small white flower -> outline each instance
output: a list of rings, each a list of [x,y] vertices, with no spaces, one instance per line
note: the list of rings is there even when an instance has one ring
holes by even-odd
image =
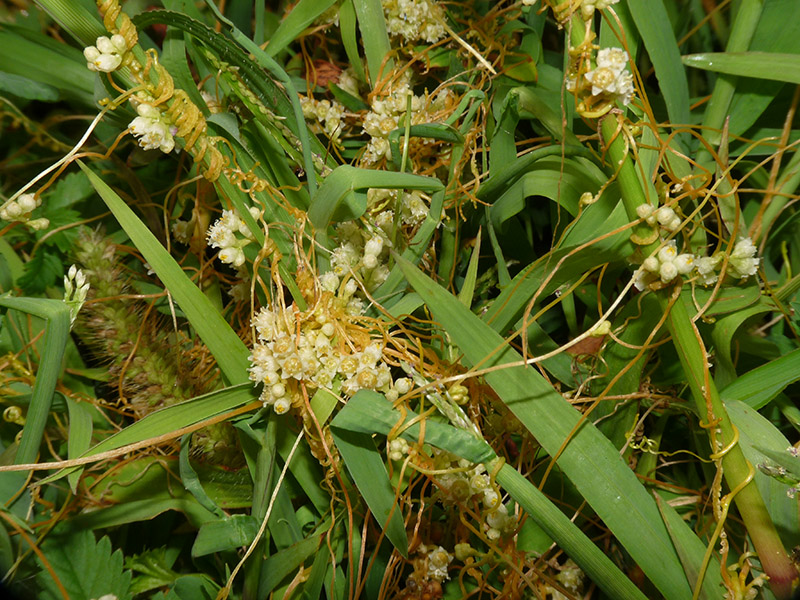
[[[755,274],[760,261],[755,255],[757,251],[756,247],[752,242],[750,238],[740,238],[730,256],[728,266],[728,272],[734,277],[742,279]]]
[[[658,258],[652,256],[645,259],[642,264],[642,268],[646,271],[654,273],[658,272],[660,265]]]
[[[276,400],[273,405],[273,409],[276,414],[284,414],[291,409],[291,403],[288,398],[283,397]]]
[[[219,258],[223,263],[230,264],[235,267],[239,267],[243,265],[246,259],[244,252],[240,247],[234,246],[222,249],[218,254]]]
[[[377,257],[381,252],[383,248],[383,238],[378,235],[374,235],[371,239],[367,241],[364,247],[364,255],[372,255]]]
[[[684,254],[681,254],[676,257],[673,262],[679,274],[687,274],[693,270],[695,266],[694,255],[687,253]]]
[[[716,282],[718,278],[716,271],[717,266],[720,264],[722,256],[719,253],[711,257],[702,257],[695,260],[695,267],[700,278],[701,283],[705,285],[710,285]]]
[[[78,314],[86,299],[90,285],[83,273],[76,265],[72,265],[64,277],[64,286],[65,292],[63,300],[70,310],[70,325],[74,324]]]
[[[323,290],[333,293],[337,293],[336,292],[339,286],[339,277],[334,273],[329,271],[323,274],[320,278],[320,284]]]
[[[678,271],[676,266],[673,261],[670,261],[661,263],[659,270],[659,275],[663,283],[667,283],[671,281],[678,275]]]
[[[604,48],[599,51],[597,59],[597,68],[585,74],[585,78],[592,86],[592,95],[597,96],[604,94],[610,96],[614,100],[621,100],[626,106],[630,101],[634,91],[632,74],[626,70],[628,59],[627,51],[617,48]]]
[[[659,250],[657,254],[657,257],[660,263],[670,262],[676,258],[677,254],[676,244],[675,240],[671,240]]]
[[[146,103],[142,103],[137,106],[138,117],[129,124],[129,130],[138,140],[139,145],[146,150],[159,149],[166,154],[174,150],[175,143],[173,135],[173,129],[163,117],[160,111],[155,107]]]
[[[428,568],[427,577],[440,582],[449,578],[447,571],[448,566],[452,562],[454,557],[442,547],[440,545],[428,554]]]
[[[110,38],[103,36],[97,38],[96,42],[96,46],[89,46],[84,49],[84,56],[87,61],[87,68],[93,71],[104,72],[112,72],[118,68],[122,62],[122,56],[127,50],[127,45],[124,37],[116,33]]]
[[[671,207],[663,206],[656,210],[656,217],[658,221],[661,225],[665,225],[671,221],[676,216],[674,211]]]

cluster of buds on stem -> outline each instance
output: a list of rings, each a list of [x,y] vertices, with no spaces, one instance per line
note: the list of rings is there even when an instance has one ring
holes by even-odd
[[[21,222],[26,224],[34,230],[46,229],[49,225],[49,220],[45,218],[31,219],[31,213],[41,205],[41,198],[32,194],[22,194],[18,197],[5,203],[0,208],[0,219],[12,222]]]

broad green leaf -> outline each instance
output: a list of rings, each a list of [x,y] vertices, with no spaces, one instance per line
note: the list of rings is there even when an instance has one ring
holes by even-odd
[[[691,586],[695,589],[700,567],[704,559],[705,549],[696,543],[697,538],[691,530],[685,526],[683,519],[674,508],[657,493],[653,493],[655,500],[682,563]],[[705,600],[716,600],[722,592],[718,575],[710,574],[706,570],[698,598]]]
[[[81,456],[89,456],[173,432],[256,400],[257,395],[253,386],[247,383],[214,392],[163,408],[150,414],[92,447]],[[49,483],[71,472],[74,468],[61,471],[42,480],[40,484]]]
[[[771,53],[754,51],[734,53],[730,52],[719,52],[687,55],[683,57],[683,63],[691,67],[739,76],[800,84],[800,55]]]
[[[738,329],[749,319],[757,315],[777,310],[772,301],[763,295],[754,306],[739,310],[718,320],[714,325],[712,332],[715,352],[715,367],[714,380],[719,389],[723,389],[737,378],[733,360],[732,340]]]
[[[422,190],[430,192],[441,190],[444,186],[438,179],[405,173],[360,169],[343,164],[327,176],[314,199],[308,212],[309,221],[320,231],[324,231],[331,222],[345,220],[352,220],[361,216],[366,209],[366,196],[364,192],[371,188]]]
[[[270,556],[263,564],[258,589],[258,598],[266,598],[278,586],[285,577],[294,572],[316,551],[324,540],[324,536],[314,535],[297,543]],[[329,550],[325,549],[321,551],[327,552]]]
[[[90,445],[93,431],[92,416],[93,409],[92,405],[86,402],[79,402],[67,397],[67,403],[69,415],[68,456],[72,460],[87,450]],[[68,479],[70,487],[74,493],[77,493],[77,487],[82,471],[81,469],[69,474]]]
[[[48,102],[56,102],[59,98],[59,92],[56,88],[45,83],[35,81],[22,76],[0,71],[0,92],[4,92],[9,93],[15,96],[29,100],[36,100]]]
[[[249,351],[233,329],[216,309],[207,296],[195,285],[163,246],[121,198],[91,170],[79,163],[92,184],[151,267],[157,274],[215,358],[225,377],[234,385],[249,380],[247,373]]]
[[[533,164],[528,171],[499,196],[490,207],[489,213],[495,228],[502,230],[501,225],[510,218],[525,209],[527,198],[535,196],[543,196],[556,202],[572,216],[577,214],[581,195],[586,192],[595,193],[605,181],[605,177],[601,171],[591,163],[569,158],[564,159],[552,157],[540,160]]]
[[[648,494],[614,447],[592,424],[582,420],[581,415],[532,368],[506,367],[485,374],[486,380],[509,408],[551,456],[559,455],[558,465],[569,478],[646,574],[667,598],[689,598],[691,594],[683,569],[652,497]],[[506,343],[500,335],[465,308],[451,295],[412,266],[397,259],[410,283],[430,308],[435,318],[462,352],[466,363],[476,368],[484,369],[522,361],[521,356]]]
[[[102,529],[143,521],[148,521],[167,511],[174,511],[183,513],[192,525],[199,528],[205,523],[217,519],[214,515],[203,508],[192,497],[172,498],[156,495],[144,500],[138,500],[112,506],[81,514],[69,519],[69,524],[77,530]]]
[[[353,5],[357,16],[359,29],[369,71],[369,78],[374,88],[378,81],[387,76],[394,69],[394,61],[390,58],[391,48],[384,16],[383,7],[380,0],[353,0]]]

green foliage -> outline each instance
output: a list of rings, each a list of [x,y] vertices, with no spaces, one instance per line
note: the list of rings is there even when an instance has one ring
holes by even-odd
[[[154,9],[141,2],[43,0],[0,6],[0,501],[6,506],[0,536],[0,563],[13,589],[47,598],[328,598],[751,598],[789,598],[797,575],[786,550],[800,544],[797,508],[800,248],[796,202],[800,173],[796,111],[800,25],[788,18],[795,0],[719,2],[648,0],[495,3],[430,0],[378,0],[193,3],[171,0]]]

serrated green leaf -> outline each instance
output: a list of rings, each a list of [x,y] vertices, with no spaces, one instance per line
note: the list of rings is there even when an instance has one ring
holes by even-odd
[[[24,264],[24,274],[17,279],[17,283],[22,289],[25,294],[33,296],[41,295],[45,292],[46,288],[53,285],[58,279],[64,275],[64,268],[58,256],[54,253],[44,248],[39,248],[30,261]]]
[[[107,536],[96,542],[94,535],[90,530],[77,530],[66,532],[55,532],[50,535],[42,546],[42,551],[70,598],[87,599],[98,598],[106,594],[113,594],[120,600],[128,600],[131,577],[131,573],[123,570],[123,557],[121,549],[111,553],[111,544]],[[64,600],[59,589],[47,570],[43,569],[37,576],[37,581],[42,587],[43,591],[39,598],[43,600]]]

